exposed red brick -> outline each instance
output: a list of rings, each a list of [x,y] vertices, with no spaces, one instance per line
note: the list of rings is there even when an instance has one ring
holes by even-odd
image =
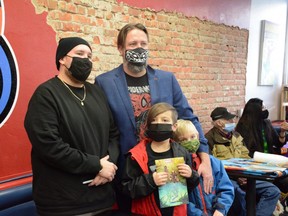
[[[249,34],[247,30],[203,20],[193,17],[187,17],[182,14],[162,11],[158,12],[148,9],[140,9],[110,0],[97,1],[69,0],[34,0],[34,6],[48,11],[48,23],[56,31],[57,39],[67,36],[79,36],[87,38],[92,43],[94,64],[93,69],[94,77],[117,66],[123,61],[117,49],[116,40],[119,30],[126,24],[132,22],[141,22],[147,27],[150,37],[149,48],[150,52],[149,64],[156,68],[173,72],[181,85],[183,91],[194,111],[199,118],[205,132],[211,127],[210,113],[216,106],[226,106],[233,113],[244,107],[248,42]]]

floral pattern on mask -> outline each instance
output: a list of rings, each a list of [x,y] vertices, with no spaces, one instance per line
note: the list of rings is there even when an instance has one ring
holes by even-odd
[[[126,60],[130,63],[138,66],[142,66],[146,64],[148,57],[148,50],[141,48],[135,48],[137,49],[127,50],[126,49],[125,56]]]

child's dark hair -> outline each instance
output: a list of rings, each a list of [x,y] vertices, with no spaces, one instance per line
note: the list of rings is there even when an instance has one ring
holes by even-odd
[[[146,125],[149,126],[156,116],[167,111],[172,111],[172,118],[173,124],[177,122],[178,116],[178,114],[175,108],[169,104],[167,103],[161,102],[163,103],[158,103],[153,105],[150,109],[147,116]]]

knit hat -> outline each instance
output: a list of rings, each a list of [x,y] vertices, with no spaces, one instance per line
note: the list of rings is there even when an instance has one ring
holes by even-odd
[[[219,107],[215,108],[212,112],[210,116],[212,119],[214,121],[218,119],[222,119],[221,118],[228,120],[233,118],[237,115],[232,114],[229,112],[228,111],[225,107]]]
[[[56,62],[57,70],[59,70],[60,65],[59,60],[65,56],[68,52],[78,45],[82,44],[87,45],[90,49],[92,51],[91,47],[87,41],[79,37],[66,37],[68,38],[63,38],[59,40],[58,46],[56,52]]]

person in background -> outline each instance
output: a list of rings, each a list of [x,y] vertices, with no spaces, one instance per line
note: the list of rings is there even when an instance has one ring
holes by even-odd
[[[228,211],[232,204],[234,199],[234,188],[227,174],[221,161],[210,155],[210,161],[212,168],[214,183],[212,193],[208,194],[204,193],[203,183],[203,179],[200,177],[200,183],[189,195],[188,216],[220,216],[227,215]],[[192,122],[188,120],[179,119],[177,122],[177,128],[173,135],[173,139],[184,147],[192,154],[193,162],[193,169],[197,171],[201,160],[196,153],[200,144],[198,138],[199,134]]]
[[[167,103],[157,103],[151,107],[148,113],[146,125],[147,129],[146,133],[147,137],[142,140],[134,147],[130,150],[126,157],[126,161],[122,179],[123,193],[129,195],[132,199],[132,213],[139,215],[152,216],[160,215],[171,216],[186,215],[187,211],[186,204],[173,207],[160,208],[160,203],[159,199],[158,188],[166,183],[169,177],[167,172],[155,172],[155,160],[167,158],[180,157],[184,157],[185,164],[179,164],[178,167],[179,174],[187,179],[187,187],[191,190],[196,187],[199,182],[199,175],[195,171],[193,172],[191,168],[192,167],[191,158],[188,151],[183,147],[171,140],[173,133],[177,127],[176,123],[178,115],[176,109]]]
[[[283,122],[280,126],[280,134],[278,135],[276,131],[273,127],[270,120],[268,119],[269,115],[269,112],[263,103],[262,99],[256,98],[251,98],[246,104],[244,108],[243,113],[238,122],[237,126],[235,130],[240,133],[244,140],[244,142],[249,150],[249,154],[252,158],[255,151],[257,151],[266,153],[279,154],[281,153],[281,147],[285,144],[286,138],[285,134],[288,129],[288,122]]]
[[[200,146],[198,152],[201,159],[201,163],[197,172],[203,177],[205,193],[210,193],[212,189],[213,180],[210,161],[208,153],[208,146],[198,119],[194,113],[182,91],[173,73],[167,72],[152,68],[147,64],[149,49],[149,36],[146,27],[139,23],[135,24],[127,24],[120,30],[117,40],[117,46],[124,63],[111,71],[102,74],[96,77],[96,83],[103,89],[107,96],[109,104],[120,132],[120,156],[118,162],[118,169],[117,173],[121,173],[124,165],[124,155],[140,141],[144,136],[145,121],[148,109],[154,104],[161,102],[165,102],[175,107],[181,119],[187,119],[193,122],[199,133]],[[119,207],[125,210],[130,209],[130,202],[128,197],[124,198],[122,194],[116,193],[119,194],[118,201]],[[122,176],[117,174],[117,177]]]
[[[31,154],[33,177],[33,196],[39,216],[86,215],[97,215],[110,211],[115,203],[115,194],[112,184],[117,168],[116,164],[119,153],[119,133],[116,127],[105,95],[99,87],[85,81],[92,70],[92,49],[87,41],[78,37],[69,37],[60,39],[56,53],[56,64],[59,74],[38,86],[30,100],[25,118],[24,125],[32,146]]]
[[[213,128],[208,131],[205,135],[207,139],[212,152],[215,157],[221,160],[225,160],[233,158],[249,158],[249,151],[246,147],[243,140],[242,136],[238,133],[234,131],[235,127],[234,119],[235,115],[228,112],[227,108],[223,107],[216,107],[211,113],[212,122]],[[270,182],[260,181],[256,180],[256,192],[258,199],[256,210],[256,215],[259,216],[267,215],[272,215],[275,209],[278,200],[280,196],[280,192],[278,188]],[[235,200],[230,210],[233,212],[235,212],[230,215],[241,215],[245,216],[246,212],[245,187],[247,183],[247,179],[243,178],[236,178],[231,180],[235,189]]]

